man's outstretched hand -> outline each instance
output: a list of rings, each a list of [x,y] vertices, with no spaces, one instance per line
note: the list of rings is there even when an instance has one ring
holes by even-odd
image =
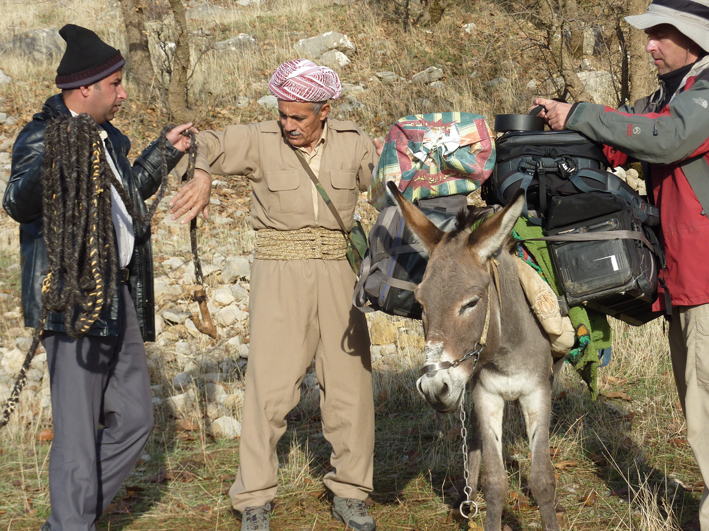
[[[209,201],[211,189],[212,179],[210,174],[200,169],[195,169],[193,178],[182,187],[169,203],[172,220],[181,219],[182,224],[189,222],[202,212],[204,218],[209,220]]]

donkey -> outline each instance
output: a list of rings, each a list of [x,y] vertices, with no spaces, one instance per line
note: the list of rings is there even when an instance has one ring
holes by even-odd
[[[470,450],[468,470],[472,489],[476,493],[481,457],[484,462],[484,492],[487,508],[484,531],[500,531],[503,507],[508,493],[502,450],[502,424],[505,401],[519,401],[525,419],[531,450],[531,489],[540,509],[543,530],[558,531],[555,504],[556,481],[549,451],[549,436],[552,375],[552,359],[550,343],[528,305],[518,279],[517,267],[510,252],[512,240],[511,231],[522,211],[524,199],[520,192],[506,207],[487,219],[472,233],[469,229],[473,217],[460,213],[456,230],[448,233],[441,231],[415,206],[404,198],[393,183],[387,183],[408,225],[431,255],[424,276],[414,295],[423,308],[422,318],[426,342],[424,375],[416,382],[419,392],[435,410],[445,413],[456,411],[462,401],[467,382],[471,381],[474,406],[473,421],[478,420]]]

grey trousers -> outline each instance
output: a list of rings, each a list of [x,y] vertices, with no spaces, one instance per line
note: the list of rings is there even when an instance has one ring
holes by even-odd
[[[121,289],[125,301],[119,335],[106,337],[88,336],[75,340],[63,333],[49,333],[42,343],[46,350],[50,377],[54,432],[49,465],[49,483],[51,511],[47,524],[51,531],[75,531],[94,530],[96,521],[111,501],[134,466],[153,428],[153,417],[150,384],[145,350],[135,312],[127,287],[122,284]]]

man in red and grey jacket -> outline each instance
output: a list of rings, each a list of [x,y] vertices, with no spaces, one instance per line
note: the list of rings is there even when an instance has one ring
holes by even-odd
[[[672,310],[669,338],[675,379],[687,423],[688,438],[705,483],[709,485],[709,245],[709,73],[709,0],[654,0],[645,14],[626,17],[627,22],[648,35],[646,51],[652,55],[659,74],[660,88],[650,96],[616,110],[606,106],[587,103],[569,104],[538,98],[533,103],[547,108],[541,113],[553,129],[575,130],[605,145],[606,156],[614,167],[632,160],[642,161],[649,175],[648,190],[661,212],[661,238],[667,262],[663,275],[666,296],[659,296],[654,309],[666,309],[666,301],[671,300]],[[709,531],[709,490],[705,486],[700,507],[701,530]]]

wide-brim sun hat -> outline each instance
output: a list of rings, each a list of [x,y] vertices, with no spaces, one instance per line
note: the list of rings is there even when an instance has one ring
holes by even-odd
[[[709,52],[709,0],[653,0],[645,14],[628,16],[624,18],[629,24],[638,29],[643,30],[663,24],[670,24],[702,48],[705,52]]]

